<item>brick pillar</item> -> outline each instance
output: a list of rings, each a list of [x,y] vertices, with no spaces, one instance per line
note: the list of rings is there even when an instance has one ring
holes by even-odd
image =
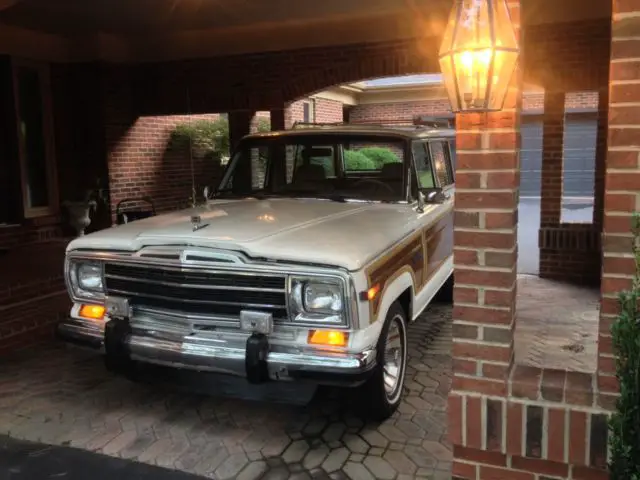
[[[543,122],[543,142],[541,177],[541,202],[539,244],[539,277],[544,278],[553,278],[557,271],[560,261],[554,240],[561,221],[561,214],[563,187],[563,147],[565,104],[566,92],[558,92],[551,90],[545,90]]]
[[[616,293],[630,287],[635,262],[630,254],[632,250],[630,229],[632,212],[640,210],[640,62],[637,46],[640,33],[640,0],[614,0],[613,5],[611,62],[610,67],[609,122],[608,151],[606,159],[603,237],[602,299],[600,336],[598,346],[599,351],[598,380],[600,390],[604,392],[616,392],[618,387],[614,374],[614,365],[610,334],[610,326],[617,312]]]
[[[449,435],[454,448],[453,477],[476,480],[483,450],[503,451],[502,419],[506,412],[506,402],[491,400],[481,395],[506,398],[507,392],[507,376],[513,356],[513,337],[515,322],[516,279],[517,267],[517,214],[519,179],[520,117],[522,105],[520,66],[515,74],[503,111],[489,114],[462,114],[456,116],[456,179],[454,261],[455,288],[453,318],[453,381],[449,399]],[[520,1],[509,1],[513,22],[519,26]],[[495,417],[495,421],[487,421],[488,416]]]
[[[542,166],[541,177],[541,227],[558,226],[561,220],[561,210],[563,187],[563,139],[564,131],[565,93],[546,90],[544,98]]]
[[[566,93],[551,90],[545,92],[543,127],[543,150],[541,188],[541,222],[539,234],[539,277],[571,282],[576,284],[597,285],[599,281],[600,264],[599,257],[599,244],[598,240],[600,228],[589,224],[563,223],[561,217],[563,189],[563,162],[564,158],[563,143]]]
[[[229,133],[231,149],[234,149],[237,145],[241,138],[250,133],[251,123],[255,114],[255,111],[232,111],[228,113],[229,127]]]
[[[272,131],[284,130],[286,127],[285,109],[275,109],[270,111],[270,122]]]

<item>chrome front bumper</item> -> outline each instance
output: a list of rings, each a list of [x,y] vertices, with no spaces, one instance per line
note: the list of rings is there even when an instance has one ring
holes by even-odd
[[[126,336],[123,342],[131,360],[170,367],[232,375],[246,377],[246,363],[247,355],[246,340],[250,335],[238,337],[233,341],[214,340],[193,336],[170,339],[133,333]],[[356,386],[365,381],[373,370],[376,362],[376,349],[369,349],[359,353],[349,353],[309,350],[288,346],[272,345],[264,359],[270,380],[306,380],[321,384]],[[69,343],[104,351],[104,325],[96,322],[70,318],[58,324],[57,331],[59,337]]]

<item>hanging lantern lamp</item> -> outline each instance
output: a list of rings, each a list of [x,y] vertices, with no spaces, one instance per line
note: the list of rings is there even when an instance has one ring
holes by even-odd
[[[520,53],[515,30],[509,12],[506,0],[454,0],[455,3],[446,28],[439,54],[439,61],[447,94],[454,112],[482,112],[497,111],[502,110],[510,82],[516,67]]]

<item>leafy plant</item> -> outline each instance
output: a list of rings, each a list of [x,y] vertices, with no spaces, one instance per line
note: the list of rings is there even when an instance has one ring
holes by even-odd
[[[211,154],[221,157],[228,157],[230,153],[229,126],[228,119],[225,115],[214,120],[204,119],[200,119],[179,124],[175,127],[171,134],[170,145],[175,148],[189,148],[203,155]],[[269,118],[261,117],[257,117],[256,121],[257,131],[262,132],[270,131],[270,122]]]
[[[397,163],[400,161],[397,155],[387,148],[381,147],[364,147],[366,148],[359,149],[358,152],[366,156],[372,160],[376,169],[380,169],[384,164],[391,163]]]
[[[266,117],[257,117],[256,121],[257,125],[257,131],[261,133],[271,131],[270,119]]]
[[[376,170],[376,165],[373,160],[359,151],[349,150],[345,150],[344,153],[345,168],[348,170]]]
[[[203,154],[216,153],[222,156],[229,156],[229,126],[228,121],[222,117],[214,120],[200,119],[179,124],[175,127],[171,134],[170,143],[172,147],[179,148],[190,148]]]
[[[620,387],[620,396],[617,401],[616,410],[610,420],[610,429],[611,461],[609,467],[612,480],[640,480],[640,314],[638,307],[640,296],[640,215],[636,212],[633,217],[632,229],[633,237],[633,254],[635,261],[635,273],[631,289],[619,294],[620,313],[612,326],[613,348],[616,355],[616,374]]]

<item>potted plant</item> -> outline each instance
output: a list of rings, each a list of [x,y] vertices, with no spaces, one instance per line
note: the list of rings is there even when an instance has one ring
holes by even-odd
[[[66,210],[68,217],[68,223],[75,231],[77,236],[84,236],[87,228],[91,224],[92,220],[91,214],[104,207],[108,208],[108,197],[107,190],[102,186],[100,177],[98,177],[93,188],[86,190],[82,198],[78,200],[66,200],[61,204]]]

